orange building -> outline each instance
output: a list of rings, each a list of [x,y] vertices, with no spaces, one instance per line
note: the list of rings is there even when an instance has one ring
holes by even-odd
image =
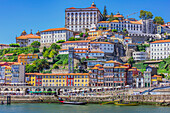
[[[21,54],[19,55],[18,56],[18,62],[22,64],[23,65],[30,64],[32,60],[33,61],[35,60],[38,59],[38,55],[36,54]]]

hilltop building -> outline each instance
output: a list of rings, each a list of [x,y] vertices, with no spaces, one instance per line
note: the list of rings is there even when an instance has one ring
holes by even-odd
[[[76,7],[67,8],[65,11],[65,27],[73,31],[75,31],[79,32],[86,29],[90,29],[91,25],[97,25],[97,21],[98,22],[102,20],[102,15],[101,13],[94,3],[94,1],[91,6],[92,7],[82,8],[74,8]]]
[[[161,59],[168,58],[170,54],[169,49],[170,51],[170,40],[169,39],[167,40],[158,40],[150,43],[150,59],[158,60]]]
[[[33,42],[36,41],[40,42],[40,37],[41,39],[40,35],[40,32],[39,31],[35,34],[36,35],[32,34],[32,30],[30,34],[27,34],[25,30],[21,33],[21,36],[17,37],[16,38],[16,43],[20,44],[20,47],[25,47],[29,45]]]
[[[21,54],[19,55],[18,56],[18,63],[19,63],[23,65],[29,64],[35,60],[38,59],[38,54]]]
[[[52,28],[54,29],[49,29],[42,31],[41,32],[41,41],[39,41],[43,44],[48,43],[55,43],[60,40],[62,40],[69,41],[67,40],[71,37],[73,37],[73,31],[70,30],[66,28]]]

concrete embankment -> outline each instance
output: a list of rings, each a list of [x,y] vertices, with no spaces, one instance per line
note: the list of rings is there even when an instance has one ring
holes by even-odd
[[[100,103],[112,101],[117,99],[121,99],[127,102],[139,102],[140,104],[149,105],[163,105],[167,106],[170,105],[170,95],[118,95],[120,96],[114,95],[103,95],[99,96],[70,96],[72,97],[66,96],[59,96],[62,98],[67,101],[76,101],[92,103]],[[36,96],[30,95],[23,96],[19,95],[12,95],[11,98],[11,103],[59,103],[58,98],[52,95],[47,96],[46,94],[45,96],[39,95],[34,95]],[[6,101],[6,96],[0,96],[0,101]]]

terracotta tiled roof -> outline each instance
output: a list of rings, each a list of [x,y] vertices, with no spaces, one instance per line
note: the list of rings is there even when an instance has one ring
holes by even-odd
[[[114,20],[110,22],[119,23],[119,20]]]
[[[121,15],[113,15],[113,17],[116,17],[121,18],[125,16]]]
[[[153,75],[155,76],[151,76],[154,77],[163,77],[159,75]]]
[[[60,31],[65,30],[70,31],[72,31],[66,28],[51,28],[53,29],[48,29],[40,32],[42,32],[55,31]]]
[[[129,63],[125,63],[124,65],[131,65]]]
[[[100,64],[96,64],[95,67],[104,67]]]
[[[123,39],[132,39],[130,37],[126,37]]]
[[[110,23],[110,21],[99,21],[101,22],[97,22],[100,23]]]
[[[92,67],[94,68],[90,68],[93,69],[98,69],[98,67]]]
[[[97,43],[102,44],[113,44],[109,42],[91,42],[89,43],[96,44],[94,43],[99,44]]]
[[[158,40],[150,43],[163,43],[170,42],[170,39],[166,40]]]
[[[102,51],[90,51],[90,53],[105,53]]]
[[[15,38],[18,39],[31,39],[29,38],[36,39],[40,39],[42,37],[31,34],[27,34],[29,35],[25,35],[21,36]]]
[[[87,43],[91,41],[88,40],[82,40],[78,41],[68,41],[64,42],[64,44],[67,43]]]
[[[129,68],[125,66],[120,66],[118,67],[114,67],[117,68]]]
[[[96,39],[96,37],[87,37],[87,40],[92,40]]]
[[[89,7],[87,8],[93,9],[93,8],[97,9],[99,8],[93,7]]]
[[[74,7],[70,7],[72,8],[66,8],[69,9],[77,9]]]
[[[47,74],[41,73],[25,73],[25,75],[89,75],[89,73],[56,73],[58,74],[54,73],[45,73]]]
[[[141,22],[137,21],[130,21],[130,23],[135,24],[143,24]]]

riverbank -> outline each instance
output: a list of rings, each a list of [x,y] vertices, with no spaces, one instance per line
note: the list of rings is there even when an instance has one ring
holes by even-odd
[[[121,99],[126,102],[137,102],[141,105],[155,105],[166,106],[170,106],[170,101],[168,100],[170,97],[169,95],[159,95],[155,96],[151,95],[123,95],[121,96],[70,96],[59,96],[64,99],[63,100],[67,101],[71,101],[88,102],[90,104],[100,104],[110,102],[107,104],[114,104],[113,100],[120,99]],[[26,96],[18,95],[12,95],[11,98],[11,103],[60,103],[57,97],[53,95],[24,95]],[[0,101],[6,101],[6,96],[0,96]]]

